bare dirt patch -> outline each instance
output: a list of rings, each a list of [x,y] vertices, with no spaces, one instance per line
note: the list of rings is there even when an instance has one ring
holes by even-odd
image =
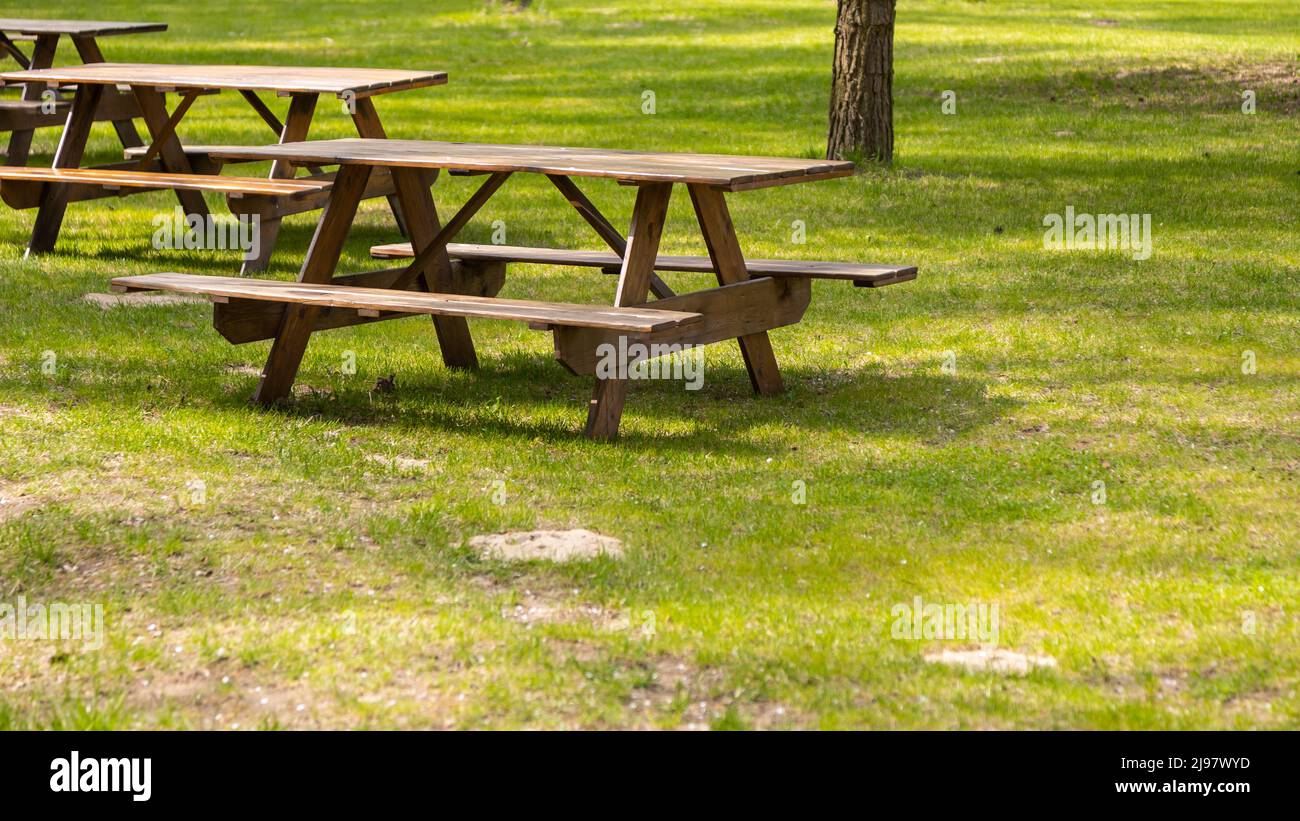
[[[1292,114],[1300,112],[1300,61],[1271,61],[1267,62],[1240,62],[1205,65],[1180,65],[1119,71],[1109,78],[1101,78],[1103,85],[1112,80],[1117,90],[1127,93],[1126,104],[1132,107],[1159,107],[1170,108],[1191,107],[1220,109],[1230,113],[1240,110],[1245,90],[1254,92],[1258,112]]]
[[[583,529],[561,531],[543,530],[514,532],[474,536],[469,541],[469,546],[479,552],[484,558],[508,561],[532,561],[537,560],[557,562],[581,561],[603,556],[619,559],[624,556],[621,542],[614,538],[600,535]]]
[[[41,504],[43,500],[40,495],[27,490],[25,486],[18,483],[0,481],[0,523],[19,517],[26,511]]]
[[[429,460],[399,456],[387,456],[379,454],[367,454],[365,459],[391,468],[405,470],[425,470],[433,463]]]
[[[530,627],[535,624],[571,624],[590,623],[600,626],[617,626],[619,614],[581,600],[576,591],[563,592],[525,589],[513,603],[503,606],[501,612],[503,617]]]
[[[927,662],[959,667],[974,672],[992,672],[1015,675],[1024,675],[1035,669],[1055,668],[1057,664],[1056,660],[1050,656],[1029,655],[999,648],[982,648],[959,650],[944,649],[936,652],[926,653],[924,657]]]

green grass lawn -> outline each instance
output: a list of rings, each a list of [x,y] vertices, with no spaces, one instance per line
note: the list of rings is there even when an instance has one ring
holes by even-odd
[[[311,343],[294,400],[271,412],[247,406],[269,343],[232,347],[212,330],[207,305],[103,309],[84,300],[115,276],[171,270],[233,275],[231,252],[153,250],[151,218],[176,204],[163,193],[71,206],[57,254],[22,261],[34,212],[0,211],[0,601],[103,603],[106,643],[0,641],[0,728],[516,727],[1125,728],[1296,727],[1300,722],[1300,345],[1300,11],[1278,2],[972,2],[901,0],[896,40],[896,164],[849,179],[736,194],[729,199],[746,251],[753,256],[915,263],[918,280],[876,291],[819,281],[804,322],[771,335],[789,392],[756,401],[734,344],[710,348],[703,391],[668,382],[634,383],[617,445],[580,437],[590,386],[553,361],[549,336],[512,323],[472,322],[483,368],[472,375],[443,368],[429,321],[414,318],[321,334]],[[522,14],[475,2],[284,2],[261,8],[220,0],[204,4],[62,2],[58,17],[167,20],[169,33],[104,39],[108,60],[352,65],[447,69],[449,85],[379,98],[390,136],[814,157],[824,147],[834,2],[549,0]],[[997,605],[1000,648],[1057,660],[1025,676],[959,670],[924,658],[972,642],[892,638],[894,605],[922,601]],[[600,243],[545,181],[515,177],[463,235],[487,243],[494,219],[506,222],[509,243],[599,249]],[[562,566],[481,560],[465,540],[499,530],[583,527],[624,540],[628,557]],[[1043,217],[1065,210],[1152,215],[1153,253],[1044,249]],[[608,303],[613,281],[588,270],[513,266],[502,296]],[[201,98],[181,130],[193,142],[267,142],[269,132],[235,94]],[[343,267],[369,270],[368,246],[397,237],[381,199],[364,204]],[[306,250],[316,214],[288,219],[271,274],[291,279]],[[663,246],[668,253],[702,253],[689,203],[677,192]],[[631,213],[630,189],[591,182],[588,193],[621,226]],[[434,193],[444,211],[464,201],[474,182],[440,179]],[[350,135],[343,110],[321,107],[314,137]],[[112,129],[99,124],[88,160],[118,159]],[[58,130],[39,131],[33,164],[49,162]],[[1241,112],[1243,90],[1256,92],[1257,113]],[[642,114],[643,91],[655,91],[656,114]],[[946,90],[956,92],[956,114],[940,111]],[[679,291],[704,280],[667,274]],[[395,373],[395,393],[371,390]]]

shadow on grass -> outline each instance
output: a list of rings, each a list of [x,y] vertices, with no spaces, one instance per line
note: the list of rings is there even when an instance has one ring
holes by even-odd
[[[764,452],[770,448],[769,434],[754,439],[747,432],[756,428],[776,429],[781,440],[815,431],[840,436],[852,434],[927,437],[941,430],[949,437],[989,425],[1008,413],[1015,401],[988,395],[986,383],[972,378],[916,374],[890,377],[873,368],[856,371],[785,368],[787,392],[778,398],[755,398],[744,370],[736,366],[711,369],[709,382],[702,391],[688,392],[677,382],[649,381],[633,384],[625,409],[619,447],[658,452],[707,450],[734,454]],[[592,377],[572,377],[557,364],[540,356],[485,357],[482,368],[474,373],[421,370],[398,376],[397,397],[370,404],[362,391],[342,395],[317,393],[288,400],[265,413],[298,419],[316,418],[352,425],[455,429],[520,440],[565,443],[581,436]],[[239,407],[247,394],[235,391],[213,399],[218,406]],[[558,419],[539,418],[539,411],[560,411]],[[695,423],[685,429],[677,424],[685,418]]]

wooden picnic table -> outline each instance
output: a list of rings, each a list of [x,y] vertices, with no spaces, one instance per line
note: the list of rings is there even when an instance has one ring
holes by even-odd
[[[780,393],[784,386],[766,331],[800,321],[811,297],[811,278],[849,279],[860,285],[882,285],[914,279],[917,270],[911,266],[788,261],[745,261],[725,200],[725,193],[842,177],[853,173],[853,163],[819,160],[395,140],[343,139],[217,150],[222,158],[339,165],[339,173],[296,283],[166,274],[115,278],[114,290],[162,290],[207,294],[216,302],[214,325],[232,343],[274,339],[254,400],[265,405],[287,396],[312,332],[423,313],[432,315],[445,365],[476,368],[477,358],[466,317],[490,317],[527,321],[533,329],[553,331],[557,359],[573,374],[597,374],[585,432],[592,438],[613,438],[617,433],[629,380],[600,374],[597,353],[605,343],[627,350],[628,341],[688,345],[737,339],[756,394]],[[514,172],[544,174],[609,247],[609,253],[462,245],[451,241]],[[395,183],[412,242],[407,266],[336,277],[336,267],[368,178],[376,169],[387,169]],[[495,299],[509,261],[618,268],[613,307]],[[709,257],[659,257],[658,248],[674,184],[686,186]],[[605,218],[573,181],[575,177],[610,179],[636,188],[635,206],[626,238]],[[448,222],[440,221],[431,193],[419,175],[432,169],[488,177]],[[656,269],[713,273],[719,286],[678,295],[655,274]],[[401,256],[390,248],[380,256]]]
[[[54,248],[68,202],[159,188],[173,188],[188,215],[208,216],[201,192],[178,176],[171,185],[167,176],[213,172],[216,187],[227,186],[226,193],[241,199],[231,210],[260,217],[260,257],[244,261],[243,272],[265,269],[275,244],[282,217],[322,207],[334,176],[309,163],[309,174],[296,180],[318,186],[317,196],[266,194],[246,178],[214,176],[220,170],[207,146],[182,146],[176,129],[199,95],[236,90],[285,144],[306,139],[321,94],[333,95],[344,103],[360,136],[381,139],[387,137],[373,101],[374,96],[446,83],[446,72],[334,67],[101,63],[0,73],[0,83],[56,87],[75,83],[76,91],[52,167],[58,169],[79,168],[96,107],[103,94],[120,85],[130,87],[153,140],[149,146],[127,147],[126,162],[97,167],[118,179],[108,182],[83,181],[72,183],[52,173],[43,181],[0,169],[0,196],[14,208],[39,208],[27,254],[39,254]],[[400,225],[402,218],[392,182],[385,173],[372,179],[365,197],[388,196]],[[282,123],[258,94],[267,92],[289,97],[288,114]],[[272,162],[271,179],[295,179],[298,164],[286,159]],[[170,113],[165,103],[166,92],[181,96]]]
[[[44,69],[52,66],[60,38],[65,36],[71,39],[83,63],[102,63],[104,58],[96,38],[107,36],[166,31],[165,23],[0,18],[0,51],[16,62],[23,70]],[[70,105],[54,91],[52,100],[41,99],[46,87],[35,85],[24,88],[20,100],[0,100],[0,131],[11,131],[6,157],[6,165],[21,166],[27,163],[34,129],[64,124]],[[131,98],[111,89],[101,96],[95,120],[111,121],[124,148],[139,147],[143,143],[132,120],[139,115],[139,109]],[[14,35],[34,38],[34,44],[30,57],[19,48],[14,39]]]

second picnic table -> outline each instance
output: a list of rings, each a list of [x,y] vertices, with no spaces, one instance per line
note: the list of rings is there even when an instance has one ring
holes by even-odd
[[[339,172],[296,283],[166,273],[113,279],[114,291],[161,290],[209,295],[215,303],[214,325],[230,342],[274,341],[254,399],[267,405],[288,395],[312,332],[418,314],[431,314],[446,366],[476,368],[477,358],[466,318],[514,319],[553,333],[557,359],[573,373],[598,376],[585,427],[588,436],[602,439],[616,436],[629,383],[624,373],[602,375],[596,360],[603,344],[630,351],[629,342],[693,345],[737,339],[756,394],[779,393],[784,385],[766,331],[799,322],[810,301],[812,278],[843,280],[874,288],[915,278],[916,268],[905,265],[744,259],[724,196],[732,192],[842,177],[853,173],[853,163],[839,161],[400,140],[343,139],[215,151],[224,158],[339,165]],[[451,241],[514,172],[545,175],[610,248],[610,252],[456,244]],[[407,248],[374,248],[377,256],[412,256],[407,266],[342,276],[334,273],[369,177],[382,168],[391,173],[413,242]],[[507,263],[515,261],[608,268],[619,274],[612,307],[497,298]],[[659,256],[658,249],[674,184],[687,188],[708,253],[708,257]],[[575,177],[611,179],[636,188],[631,225],[625,238],[573,182]],[[488,175],[483,183],[445,224],[441,222],[422,173],[431,170]],[[657,269],[715,274],[719,287],[678,295],[655,274]]]
[[[105,61],[97,39],[101,37],[166,31],[166,23],[13,18],[0,18],[0,52],[13,59],[23,70],[51,68],[61,37],[69,37],[83,63],[98,63]],[[59,98],[59,92],[44,88],[42,83],[23,88],[20,100],[0,100],[0,131],[11,131],[5,164],[21,166],[26,163],[35,129],[63,124],[69,104]],[[105,91],[100,100],[95,119],[111,121],[124,148],[139,147],[142,143],[132,119],[140,114],[133,100],[113,89]],[[29,36],[35,40],[31,55],[24,54],[10,35]]]
[[[370,68],[103,63],[0,73],[0,83],[56,87],[76,83],[76,92],[51,169],[0,167],[0,195],[10,207],[39,209],[27,252],[36,255],[54,248],[68,202],[122,195],[123,191],[173,188],[188,215],[208,215],[201,191],[226,192],[236,213],[258,214],[261,224],[260,258],[245,261],[244,273],[265,268],[276,241],[281,217],[322,207],[334,178],[308,162],[310,175],[295,179],[296,164],[288,160],[274,161],[269,177],[285,184],[268,187],[244,178],[198,173],[218,170],[208,146],[182,146],[176,129],[198,96],[223,90],[237,90],[284,144],[306,139],[321,94],[331,95],[342,101],[362,138],[387,137],[373,100],[374,96],[446,83],[446,72]],[[127,161],[85,170],[99,173],[58,173],[62,170],[79,168],[96,111],[104,94],[121,85],[130,87],[153,141],[148,147],[127,148]],[[391,180],[381,173],[372,180],[365,197],[388,196],[402,224]],[[283,123],[258,95],[261,91],[291,98]],[[178,93],[181,98],[169,114],[163,94]]]

